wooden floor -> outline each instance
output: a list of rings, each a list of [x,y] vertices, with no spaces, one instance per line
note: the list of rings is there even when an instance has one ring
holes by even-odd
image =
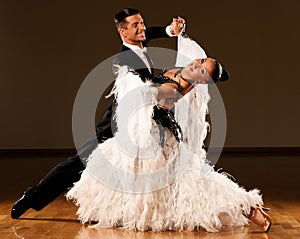
[[[27,211],[21,219],[16,220],[10,219],[10,213],[11,207],[14,202],[18,198],[25,187],[36,182],[40,178],[54,165],[63,158],[56,157],[49,158],[4,158],[0,159],[0,163],[2,171],[0,178],[1,187],[0,206],[0,239],[73,239],[119,238],[126,239],[166,239],[164,238],[181,239],[193,238],[210,239],[300,239],[300,195],[299,191],[300,179],[299,171],[300,161],[300,157],[294,156],[290,157],[280,156],[256,156],[232,155],[230,156],[223,156],[216,166],[216,168],[222,168],[227,172],[235,176],[240,185],[244,185],[246,189],[256,187],[261,189],[265,200],[266,206],[271,208],[271,216],[273,221],[273,225],[268,233],[261,233],[260,228],[252,223],[247,227],[234,229],[230,228],[217,233],[208,233],[204,231],[196,232],[163,232],[159,233],[149,232],[140,232],[105,229],[100,230],[90,229],[85,225],[81,225],[77,220],[75,214],[76,208],[71,202],[67,202],[62,196],[49,205],[44,209],[38,212],[31,210]]]

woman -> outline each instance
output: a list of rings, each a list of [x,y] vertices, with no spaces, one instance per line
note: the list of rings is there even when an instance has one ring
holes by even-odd
[[[176,68],[162,71],[154,80],[144,83],[134,71],[125,66],[120,67],[119,73],[112,94],[116,97],[117,107],[115,114],[117,121],[118,130],[113,138],[109,139],[97,147],[89,157],[86,169],[82,173],[81,178],[67,194],[67,198],[73,200],[79,207],[77,213],[82,223],[94,221],[93,228],[120,228],[129,230],[154,231],[179,230],[193,230],[201,228],[211,232],[215,232],[221,230],[223,226],[242,226],[247,224],[249,219],[260,225],[264,232],[268,231],[271,225],[270,217],[262,210],[263,202],[258,190],[247,191],[231,180],[226,174],[216,172],[208,163],[206,159],[206,153],[202,146],[207,132],[207,123],[205,119],[209,97],[207,84],[227,80],[230,76],[215,59],[207,58],[204,51],[196,42],[181,35],[178,38],[178,52]],[[178,97],[166,98],[166,86],[173,88],[178,92]],[[175,115],[171,109],[175,103]],[[195,59],[190,63],[186,65],[187,60]],[[186,54],[183,58],[182,52]]]

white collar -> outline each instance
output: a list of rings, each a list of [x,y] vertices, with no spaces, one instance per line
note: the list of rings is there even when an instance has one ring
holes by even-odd
[[[135,45],[129,44],[123,41],[123,45],[129,48],[135,52],[140,53],[147,52],[147,48],[146,47],[140,48],[139,46]]]

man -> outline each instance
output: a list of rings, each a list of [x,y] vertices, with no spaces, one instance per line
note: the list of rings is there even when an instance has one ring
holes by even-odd
[[[96,134],[80,149],[76,155],[69,158],[55,166],[38,184],[28,188],[17,202],[13,206],[11,212],[11,218],[16,219],[23,215],[27,210],[31,208],[37,211],[42,209],[63,193],[77,181],[80,179],[80,173],[86,167],[81,159],[87,158],[99,143],[113,136],[111,127],[112,109],[112,104],[104,114],[96,128]],[[127,65],[132,68],[140,75],[142,79],[152,78],[154,74],[151,59],[139,50],[144,48],[151,39],[166,37],[170,37],[176,35],[180,32],[183,25],[183,19],[173,19],[173,21],[168,27],[155,27],[146,29],[143,19],[138,10],[126,8],[120,11],[116,14],[114,19],[116,24],[117,29],[123,42],[122,49],[123,53],[116,57],[113,65]],[[158,97],[175,98],[177,93],[169,87],[160,87],[158,90]]]

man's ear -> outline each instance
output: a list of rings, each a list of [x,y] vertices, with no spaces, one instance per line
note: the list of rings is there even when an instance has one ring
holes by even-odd
[[[126,33],[124,28],[119,28],[118,31],[119,33],[122,37],[126,37]]]

